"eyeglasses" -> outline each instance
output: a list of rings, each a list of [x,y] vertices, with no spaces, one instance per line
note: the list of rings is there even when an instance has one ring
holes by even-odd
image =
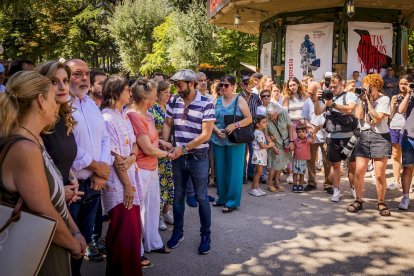
[[[227,89],[228,88],[232,85],[228,83],[220,83],[219,86],[220,88],[224,88],[223,87]]]
[[[71,74],[73,75],[70,75],[77,79],[79,79],[85,76],[88,76],[89,78],[90,72],[91,71],[86,71],[88,72],[75,72]]]
[[[270,95],[266,94],[267,95],[261,95],[262,100],[264,98],[270,98]]]

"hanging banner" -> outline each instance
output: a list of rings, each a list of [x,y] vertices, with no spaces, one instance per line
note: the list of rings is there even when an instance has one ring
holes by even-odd
[[[322,79],[325,73],[332,71],[333,36],[334,22],[327,22],[325,23],[320,23],[296,25],[291,25],[287,26],[286,35],[285,62],[285,79],[295,77],[301,80],[304,75],[312,75],[316,81]]]
[[[348,22],[348,48],[347,71],[347,76],[352,76],[353,71],[359,71],[361,77],[362,77],[369,73],[377,73],[381,74],[387,67],[391,66],[392,62],[393,36],[393,29],[391,23],[363,22]]]
[[[263,44],[260,57],[260,73],[264,75],[262,76],[272,76],[271,60],[272,54],[272,42],[267,43]]]

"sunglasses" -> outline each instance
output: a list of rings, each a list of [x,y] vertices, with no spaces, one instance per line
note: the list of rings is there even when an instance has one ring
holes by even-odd
[[[229,88],[231,84],[225,83],[220,83],[219,86],[220,88],[224,88],[223,87],[227,89],[228,88]]]
[[[262,100],[264,98],[270,98],[270,95],[266,94],[267,95],[263,95],[261,96]]]

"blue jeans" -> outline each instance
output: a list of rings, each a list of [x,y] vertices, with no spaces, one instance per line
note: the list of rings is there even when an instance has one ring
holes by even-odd
[[[184,155],[172,162],[172,166],[175,194],[173,206],[174,222],[174,232],[179,233],[183,232],[184,219],[186,190],[188,182],[191,180],[194,187],[196,199],[199,205],[200,231],[202,235],[210,234],[211,218],[211,210],[207,191],[208,169],[209,163],[207,150],[205,153],[190,154]]]
[[[253,178],[254,174],[254,170],[255,166],[256,165],[252,164],[252,160],[253,148],[252,143],[250,143],[246,145],[246,154],[248,150],[249,156],[248,161],[246,157],[245,160],[245,167],[247,167],[247,171],[245,168],[243,171],[243,178],[244,180],[248,178],[248,177]]]
[[[99,194],[94,192],[90,187],[91,183],[90,178],[86,180],[79,180],[79,191],[84,191],[85,194],[80,201],[73,203],[69,206],[69,210],[72,217],[74,221],[77,225],[80,231],[88,244],[92,241],[93,226],[94,227],[98,206],[100,203],[99,197],[100,198]],[[91,194],[95,195],[86,199],[84,197]]]

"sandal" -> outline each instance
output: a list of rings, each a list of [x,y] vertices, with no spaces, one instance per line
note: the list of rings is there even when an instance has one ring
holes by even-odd
[[[285,188],[281,185],[275,186],[275,188],[280,192],[284,192],[285,190]]]
[[[233,207],[225,207],[227,206],[223,207],[222,212],[225,213],[230,213],[232,212],[237,208]]]
[[[363,209],[363,201],[355,200],[353,203],[348,206],[347,211],[352,213],[356,213]]]
[[[169,251],[167,247],[166,249],[166,246],[164,246],[161,248],[150,251],[153,253],[165,254],[169,254],[170,253],[170,249]]]
[[[380,215],[383,216],[391,216],[391,213],[389,209],[385,203],[378,203],[377,206],[377,210],[378,210]],[[383,206],[383,208],[380,208],[380,206]]]
[[[223,205],[225,204],[221,204],[216,201],[217,202],[213,202],[212,205],[212,206],[217,207],[225,206]]]
[[[141,267],[144,268],[148,268],[153,266],[153,265],[149,259],[144,255],[145,256],[141,256]]]
[[[267,190],[271,192],[276,193],[278,190],[276,187],[268,185],[266,188]]]

